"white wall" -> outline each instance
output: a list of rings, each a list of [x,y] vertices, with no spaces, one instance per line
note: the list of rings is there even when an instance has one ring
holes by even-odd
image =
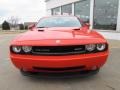
[[[51,16],[52,11],[50,10],[52,9],[45,10],[47,11],[47,16]]]
[[[79,0],[51,0],[47,2],[46,1],[47,9],[48,11],[49,9],[57,7],[63,5],[71,3],[78,1],[81,1]]]
[[[51,8],[53,8],[64,5],[72,3],[72,15],[74,15],[74,6],[73,2],[81,1],[79,0],[51,0],[47,2],[46,1],[47,9],[47,15],[50,16],[52,12],[51,13]],[[90,25],[91,25],[90,29],[94,28],[93,27],[93,10],[94,4],[94,0],[91,0],[90,5]]]

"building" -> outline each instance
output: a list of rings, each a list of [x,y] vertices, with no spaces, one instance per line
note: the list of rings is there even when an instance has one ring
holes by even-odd
[[[100,30],[98,29],[113,30],[120,31],[120,0],[46,0],[47,10],[47,14],[50,15],[74,15],[79,17],[85,21],[85,22],[89,22],[91,25],[90,29],[91,28],[97,29]]]
[[[2,30],[2,25],[0,23],[0,30]]]
[[[25,29],[28,29],[29,26],[37,23],[38,22],[24,22],[24,25]]]

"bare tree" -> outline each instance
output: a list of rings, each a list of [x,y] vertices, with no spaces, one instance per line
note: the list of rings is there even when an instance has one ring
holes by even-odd
[[[10,16],[9,22],[12,28],[18,27],[17,26],[19,22],[19,18],[14,16],[12,16],[11,18]]]

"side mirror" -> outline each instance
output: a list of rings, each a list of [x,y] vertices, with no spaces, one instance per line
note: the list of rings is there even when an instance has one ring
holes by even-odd
[[[90,27],[90,24],[89,23],[85,23],[85,26]]]
[[[90,28],[90,24],[89,23],[85,23],[84,26],[85,28],[89,29]]]
[[[35,24],[31,24],[33,25],[28,26],[28,29],[32,31],[33,29],[34,27],[35,29]]]

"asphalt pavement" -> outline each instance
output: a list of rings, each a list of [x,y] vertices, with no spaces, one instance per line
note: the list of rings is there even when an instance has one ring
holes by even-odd
[[[108,41],[110,45],[110,54],[107,62],[97,75],[86,77],[82,78],[82,77],[75,78],[59,79],[55,79],[37,78],[33,77],[33,78],[22,76],[19,71],[19,70],[14,67],[9,58],[9,49],[10,41],[18,34],[0,34],[0,90],[120,90],[120,41],[110,40],[108,40]]]

